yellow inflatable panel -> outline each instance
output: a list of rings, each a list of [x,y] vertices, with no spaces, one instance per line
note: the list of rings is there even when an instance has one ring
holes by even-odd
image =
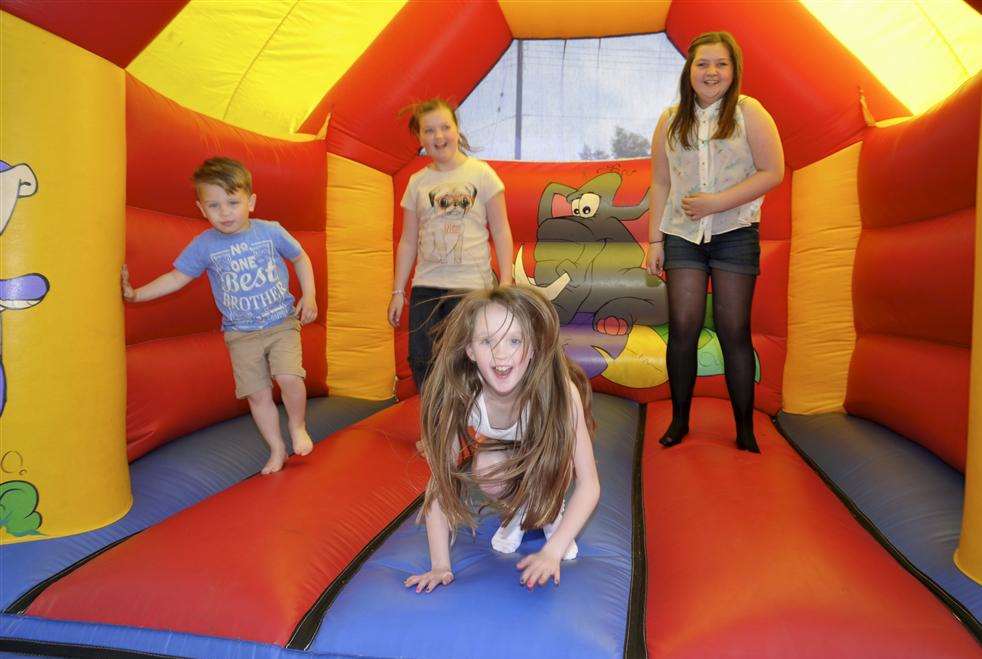
[[[328,386],[331,394],[384,401],[394,395],[395,367],[393,347],[393,331],[386,318],[393,277],[393,211],[394,195],[392,177],[368,166],[328,153],[327,166],[327,283],[329,304],[326,316],[327,340]]]
[[[856,339],[853,321],[851,284],[855,251],[861,228],[857,183],[857,172],[861,143],[857,143],[793,173],[792,191],[792,234],[789,273],[788,346],[783,385],[784,411],[798,414],[810,414],[843,410],[849,365]]]
[[[0,304],[5,403],[0,416],[0,543],[80,533],[112,522],[126,513],[132,503],[125,446],[125,363],[123,309],[118,284],[124,249],[125,151],[124,72],[113,64],[39,28],[3,12],[0,33],[4,56],[0,60],[0,181],[1,185],[0,277],[4,278]]]
[[[982,350],[978,347],[982,338],[982,251],[982,206],[977,201],[976,210],[974,301],[973,314],[973,346],[971,360],[969,420],[965,477],[965,495],[961,537],[954,558],[955,563],[960,570],[978,583],[982,585]],[[977,179],[977,200],[982,200],[982,137],[980,137],[978,174]]]
[[[322,98],[406,3],[396,0],[351,3],[339,0],[300,2],[293,0],[192,0],[126,69],[136,78],[180,104],[207,115],[262,134],[279,137],[295,132]]]
[[[803,5],[902,102],[916,115],[946,98],[956,89],[982,69],[982,16],[966,3],[959,0],[919,0],[915,2],[831,2],[827,0],[802,0]]]
[[[574,2],[563,2],[543,0],[498,0],[514,38],[520,39],[547,38],[553,39],[570,38],[602,37],[659,32],[664,31],[670,0],[578,0]]]

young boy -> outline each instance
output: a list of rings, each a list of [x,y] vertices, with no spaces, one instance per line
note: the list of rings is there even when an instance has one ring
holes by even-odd
[[[316,319],[315,285],[311,261],[297,241],[276,222],[249,218],[257,199],[252,190],[252,175],[240,162],[219,156],[205,161],[193,174],[199,210],[213,227],[195,237],[174,262],[174,269],[136,290],[130,284],[126,265],[122,270],[122,296],[128,303],[149,301],[177,291],[207,270],[216,305],[222,315],[222,329],[231,359],[238,398],[247,398],[254,421],[270,449],[270,458],[261,470],[264,475],[281,470],[286,457],[270,376],[279,384],[287,412],[293,452],[305,456],[314,448],[305,423],[306,393],[301,357],[300,326]],[[297,304],[288,289],[289,276],[283,256],[294,262],[302,293]]]

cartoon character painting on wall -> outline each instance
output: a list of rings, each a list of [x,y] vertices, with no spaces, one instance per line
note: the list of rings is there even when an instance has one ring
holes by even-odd
[[[19,198],[33,196],[37,190],[37,178],[28,164],[12,166],[0,159],[0,237],[7,227]],[[32,273],[8,279],[0,279],[0,312],[21,310],[37,305],[49,291],[48,281],[43,275]],[[0,414],[2,414],[7,398],[7,388],[5,375],[2,364],[2,345],[0,345]]]
[[[541,194],[537,216],[538,224],[534,280],[538,286],[547,286],[566,275],[569,281],[552,299],[563,325],[571,323],[578,314],[584,314],[597,333],[626,336],[635,324],[656,325],[668,322],[667,292],[663,281],[649,274],[642,266],[645,253],[624,223],[642,218],[648,210],[647,193],[635,206],[617,206],[612,202],[623,178],[617,172],[608,172],[593,178],[578,188],[561,183],[549,183]]]
[[[622,182],[621,174],[611,171],[594,177],[578,187],[556,182],[547,183],[539,200],[537,240],[534,252],[534,277],[529,277],[525,270],[523,248],[519,249],[514,266],[515,282],[539,288],[555,305],[562,323],[566,352],[583,367],[589,378],[602,374],[607,380],[632,388],[648,388],[667,382],[666,352],[668,333],[668,310],[667,287],[662,280],[649,274],[644,267],[645,253],[625,223],[644,217],[648,210],[647,194],[635,205],[614,205],[614,198]],[[705,325],[699,340],[699,376],[723,374],[722,350],[713,325],[710,299]]]
[[[0,483],[0,527],[16,537],[37,533],[42,521],[41,515],[36,510],[39,498],[37,490],[32,483],[22,480],[12,480]],[[37,177],[31,167],[26,164],[10,165],[0,159],[0,238],[4,232],[13,215],[18,199],[34,195],[38,189]],[[23,310],[38,305],[49,291],[49,283],[46,277],[36,272],[7,279],[0,279],[0,322],[4,319],[6,312]],[[6,450],[0,459],[0,468],[4,476],[11,474],[22,476],[27,473],[22,456],[17,450]],[[8,385],[2,361],[3,347],[0,343],[0,415],[2,415],[8,400]]]

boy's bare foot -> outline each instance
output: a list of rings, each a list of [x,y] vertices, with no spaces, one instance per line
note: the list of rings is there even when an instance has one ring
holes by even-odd
[[[285,450],[281,449],[278,451],[271,451],[270,457],[261,470],[261,475],[266,475],[274,473],[281,470],[286,458]]]
[[[305,427],[303,427],[295,430],[291,429],[291,435],[293,451],[295,455],[305,456],[312,452],[313,446],[312,440]]]

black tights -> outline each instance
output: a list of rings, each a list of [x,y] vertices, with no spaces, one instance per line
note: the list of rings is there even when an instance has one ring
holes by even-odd
[[[725,378],[735,419],[737,447],[759,453],[753,429],[753,413],[755,362],[750,329],[751,306],[756,277],[715,268],[712,272],[713,286],[713,317],[723,353]],[[669,338],[667,350],[667,368],[672,399],[673,419],[661,442],[665,447],[679,443],[688,431],[692,395],[697,374],[697,346],[705,315],[707,273],[698,269],[683,268],[670,270],[667,277],[669,304]]]

